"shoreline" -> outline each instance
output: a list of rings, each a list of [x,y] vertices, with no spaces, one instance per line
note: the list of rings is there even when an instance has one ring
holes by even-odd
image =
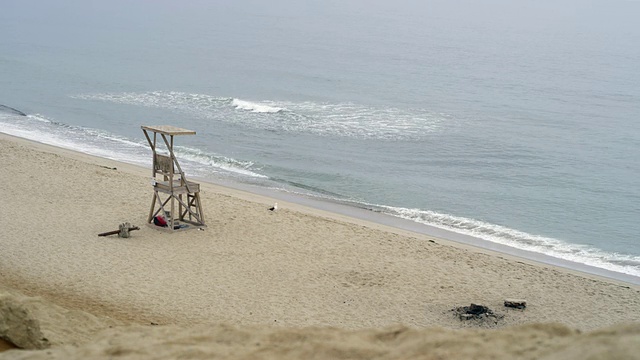
[[[539,266],[552,266],[576,274],[629,285],[640,288],[640,277],[555,257],[541,253],[525,250],[440,228],[354,206],[348,205],[333,201],[246,184],[228,181],[217,181],[196,177],[189,178],[214,187],[218,192],[244,199],[258,198],[267,205],[277,201],[291,209],[342,221],[365,225],[385,231],[389,231],[410,236],[419,235],[437,239],[450,245],[464,248],[468,247],[477,251],[487,252],[496,256],[502,256]],[[32,146],[37,149],[56,154],[63,154],[82,161],[93,163],[102,161],[129,173],[141,176],[148,176],[150,171],[139,165],[83,153],[78,151],[44,143],[0,132],[0,140],[4,139]]]
[[[363,221],[372,226],[378,226],[389,231],[400,231],[432,237],[461,246],[468,246],[479,250],[488,251],[500,256],[508,256],[538,265],[546,265],[558,267],[577,274],[589,275],[608,280],[640,286],[640,277],[627,274],[555,257],[545,254],[521,249],[441,228],[405,219],[359,207],[339,203],[331,200],[319,199],[297,194],[290,194],[276,190],[266,189],[251,185],[239,184],[229,184],[212,182],[205,179],[199,179],[200,181],[268,197],[281,201],[285,201],[328,213],[330,217],[339,216],[346,221]]]

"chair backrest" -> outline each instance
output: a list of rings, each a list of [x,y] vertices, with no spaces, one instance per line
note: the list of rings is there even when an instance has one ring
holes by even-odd
[[[172,173],[175,173],[175,169],[173,161],[170,156],[163,155],[159,154],[155,154],[154,171],[163,175],[168,176]]]

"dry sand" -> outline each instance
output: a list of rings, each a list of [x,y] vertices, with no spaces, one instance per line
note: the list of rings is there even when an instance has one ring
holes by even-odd
[[[48,350],[11,350],[0,353],[0,358],[396,358],[586,358],[586,354],[608,358],[639,358],[640,346],[640,289],[636,286],[543,265],[434,238],[280,201],[278,212],[267,211],[274,199],[204,183],[201,192],[208,228],[169,234],[144,225],[152,197],[149,170],[0,135],[1,185],[0,226],[0,337],[23,348]],[[472,303],[487,305],[503,318],[483,321],[461,321],[450,309]],[[97,233],[112,230],[125,220],[142,227],[128,239],[97,237]],[[527,310],[509,310],[502,305],[505,298],[525,298],[528,302]]]

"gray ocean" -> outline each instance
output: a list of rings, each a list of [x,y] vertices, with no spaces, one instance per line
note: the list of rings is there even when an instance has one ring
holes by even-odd
[[[176,138],[178,156],[188,174],[213,181],[241,184],[315,198],[398,217],[513,247],[640,277],[640,2],[626,1],[431,0],[191,1],[0,0],[0,132],[148,167],[151,155],[139,126],[167,124],[195,130],[197,135]]]

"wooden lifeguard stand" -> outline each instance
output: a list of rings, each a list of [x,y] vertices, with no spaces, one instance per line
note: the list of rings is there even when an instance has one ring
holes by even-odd
[[[177,160],[174,153],[174,136],[181,135],[196,135],[195,131],[180,128],[166,125],[146,126],[141,127],[153,153],[153,169],[152,182],[154,193],[147,223],[153,223],[154,217],[160,215],[164,216],[170,231],[202,227],[206,227],[199,194],[200,184],[188,181]],[[166,150],[158,148],[158,134],[166,145]],[[178,208],[177,217],[175,211],[177,202]],[[152,138],[148,132],[153,132]],[[164,151],[166,154],[159,153]],[[188,223],[190,226],[182,223]]]

